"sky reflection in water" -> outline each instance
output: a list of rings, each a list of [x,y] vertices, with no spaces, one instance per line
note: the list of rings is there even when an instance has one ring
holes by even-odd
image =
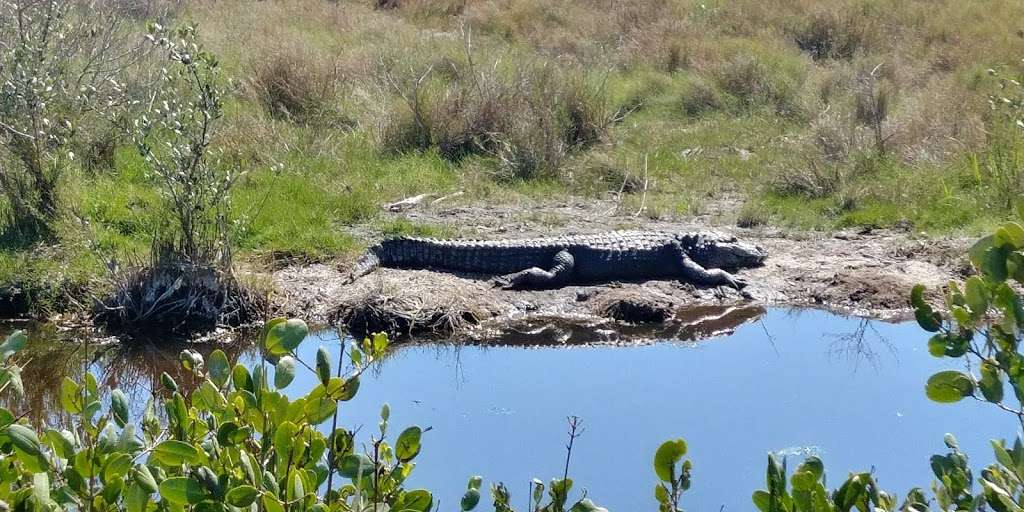
[[[453,506],[463,492],[467,476],[481,474],[487,482],[504,481],[524,509],[529,478],[548,480],[563,473],[566,415],[582,416],[586,431],[576,442],[570,472],[579,489],[586,487],[594,501],[616,511],[655,509],[651,460],[660,441],[683,435],[688,442],[694,465],[693,487],[683,500],[687,510],[753,510],[749,494],[763,486],[767,451],[785,453],[794,464],[810,453],[823,457],[832,483],[838,485],[849,470],[875,470],[883,488],[902,494],[912,486],[930,486],[929,455],[944,452],[943,434],[953,432],[977,468],[992,460],[988,439],[1016,435],[1016,419],[977,402],[943,405],[928,402],[922,389],[929,374],[957,363],[933,358],[926,352],[926,335],[914,324],[893,325],[841,317],[823,312],[770,310],[759,322],[747,323],[731,335],[695,343],[664,343],[632,347],[580,347],[552,348],[411,346],[402,348],[363,380],[359,395],[342,409],[345,425],[362,425],[365,434],[375,431],[380,404],[389,400],[394,435],[410,423],[432,427],[410,484],[435,490],[443,502]],[[317,343],[306,344],[303,357],[312,360]],[[337,345],[332,333],[320,333],[324,344]],[[297,390],[312,383],[308,375]]]

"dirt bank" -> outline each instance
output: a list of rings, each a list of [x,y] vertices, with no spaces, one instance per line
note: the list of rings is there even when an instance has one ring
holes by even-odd
[[[706,217],[683,221],[649,219],[614,213],[614,205],[600,200],[533,207],[474,206],[420,210],[398,214],[414,222],[440,224],[464,237],[492,238],[541,236],[556,233],[583,233],[628,228],[667,230],[717,229],[759,244],[770,252],[764,267],[742,271],[750,284],[747,290],[753,303],[769,306],[820,307],[857,315],[893,320],[908,317],[907,293],[918,282],[936,290],[953,279],[962,279],[967,266],[962,256],[970,239],[932,239],[906,232],[883,230],[825,234],[763,229],[742,229],[716,225]],[[585,322],[670,323],[695,306],[735,306],[749,301],[730,288],[704,289],[676,281],[614,283],[598,286],[571,286],[547,291],[504,291],[491,288],[486,281],[427,271],[383,269],[346,287],[341,284],[348,266],[344,261],[336,265],[322,264],[287,268],[274,273],[284,311],[317,321],[361,319],[363,328],[383,327],[372,322],[374,311],[364,310],[367,303],[379,308],[395,303],[432,323],[461,331],[507,332],[514,325],[551,318],[581,319]],[[398,322],[389,331],[417,331],[417,324]]]

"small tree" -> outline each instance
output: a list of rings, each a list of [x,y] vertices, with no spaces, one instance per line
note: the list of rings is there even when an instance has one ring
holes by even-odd
[[[235,326],[262,319],[266,309],[266,299],[238,282],[231,271],[232,253],[230,243],[230,192],[240,173],[236,168],[222,163],[213,142],[223,113],[223,100],[226,94],[217,58],[201,48],[194,26],[186,26],[170,31],[155,23],[150,23],[147,38],[171,64],[162,69],[146,103],[147,107],[134,122],[133,138],[165,203],[170,218],[154,236],[150,265],[141,268],[115,269],[114,294],[97,306],[95,320],[111,328],[124,331],[174,331],[185,333],[210,330],[225,324]]]
[[[165,199],[174,219],[174,226],[161,234],[157,245],[170,245],[175,255],[192,264],[211,264],[227,269],[231,262],[229,235],[230,190],[240,174],[234,167],[223,164],[213,144],[219,120],[223,115],[224,84],[216,56],[202,49],[198,41],[195,26],[184,26],[171,32],[154,23],[149,25],[148,40],[162,50],[172,65],[161,70],[158,83],[149,101],[149,107],[135,122],[134,141],[157,180],[160,192]]]
[[[60,208],[59,182],[66,167],[75,156],[70,148],[79,126],[90,117],[100,116],[119,103],[124,94],[119,75],[137,54],[134,47],[126,43],[121,18],[114,12],[65,0],[0,0],[0,191],[8,204],[8,224],[22,237],[33,239],[50,234]]]

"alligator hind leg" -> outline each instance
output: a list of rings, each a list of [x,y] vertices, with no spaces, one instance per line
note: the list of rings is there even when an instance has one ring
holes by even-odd
[[[568,251],[562,250],[554,256],[552,266],[548,271],[538,267],[534,267],[518,272],[495,278],[493,282],[497,286],[507,289],[548,288],[557,287],[567,283],[574,267],[574,258]]]
[[[741,290],[748,285],[746,281],[721,269],[706,269],[696,262],[691,259],[681,245],[676,244],[676,248],[677,254],[680,259],[681,270],[683,279],[691,283],[704,286],[726,286]]]

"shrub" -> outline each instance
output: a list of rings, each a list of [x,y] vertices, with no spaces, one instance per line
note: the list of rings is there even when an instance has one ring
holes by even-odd
[[[163,71],[150,108],[135,121],[134,142],[144,158],[172,215],[173,225],[165,227],[156,246],[175,248],[174,252],[188,263],[230,265],[229,228],[230,191],[239,172],[217,160],[218,151],[214,144],[223,112],[224,91],[217,58],[200,47],[194,27],[186,26],[170,32],[155,24],[150,24],[149,40],[165,52],[172,67]]]
[[[264,311],[265,303],[239,285],[232,273],[232,224],[230,216],[230,193],[240,171],[216,159],[219,153],[214,143],[223,111],[224,92],[216,56],[201,49],[193,26],[185,26],[171,32],[152,22],[148,39],[165,53],[172,67],[163,69],[149,108],[135,123],[134,141],[148,168],[170,216],[154,235],[149,266],[114,272],[113,276],[115,292],[95,305],[96,320],[109,328],[131,331],[144,331],[169,327],[173,330],[208,330],[222,323],[233,325],[259,318]]]

